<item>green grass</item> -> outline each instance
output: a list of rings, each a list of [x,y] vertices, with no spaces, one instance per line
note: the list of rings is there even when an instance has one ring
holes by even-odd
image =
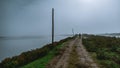
[[[110,60],[99,60],[99,63],[103,65],[103,67],[101,65],[101,68],[116,68],[120,68],[118,63],[117,65],[114,61]]]
[[[62,44],[57,46],[53,49],[44,57],[34,61],[20,68],[45,68],[48,63],[55,55],[58,51],[57,49],[61,48],[64,44],[65,43]]]
[[[87,50],[95,61],[96,62],[100,65],[97,65],[101,68],[120,68],[120,38],[109,37],[97,36],[91,36],[85,39],[83,39],[83,43],[85,46]]]
[[[76,51],[76,47],[75,44],[72,48],[72,50],[70,54],[70,56],[68,62],[68,68],[82,68],[78,66],[80,66],[78,63],[78,57],[79,57],[77,52]]]

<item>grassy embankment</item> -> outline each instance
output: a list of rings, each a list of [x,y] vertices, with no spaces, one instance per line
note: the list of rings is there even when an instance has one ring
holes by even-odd
[[[57,54],[59,49],[64,46],[64,43],[59,45],[53,49],[45,56],[44,57],[30,63],[20,68],[45,68],[49,61]]]
[[[90,52],[91,56],[92,54],[93,59],[97,60],[95,61],[99,63],[101,68],[120,68],[120,38],[111,37],[97,36],[91,35],[87,35],[89,36],[85,36],[87,37],[83,39],[83,43],[85,46],[88,52]]]
[[[68,62],[68,68],[78,68],[78,64],[77,66],[78,62],[78,57],[79,57],[77,52],[76,49],[76,45],[73,45],[72,50],[70,54],[70,56]]]
[[[48,44],[41,48],[37,48],[37,49],[26,52],[24,52],[17,56],[15,56],[11,58],[7,58],[3,60],[0,64],[0,68],[18,68],[22,67],[23,68],[25,67],[34,68],[32,67],[37,68],[37,67],[42,68],[44,68],[47,63],[56,55],[59,50],[57,50],[63,46],[63,42],[64,43],[69,40],[75,38],[73,37],[68,37],[68,38],[58,41],[60,42],[56,42],[55,41],[54,46],[52,44]],[[40,67],[38,66],[42,66]]]

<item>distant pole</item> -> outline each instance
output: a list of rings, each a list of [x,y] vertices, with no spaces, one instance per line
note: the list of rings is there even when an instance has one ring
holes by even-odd
[[[52,45],[54,45],[54,8],[52,8]]]
[[[81,44],[82,42],[82,37],[83,37],[81,32]]]
[[[74,37],[74,29],[72,27],[72,31]]]

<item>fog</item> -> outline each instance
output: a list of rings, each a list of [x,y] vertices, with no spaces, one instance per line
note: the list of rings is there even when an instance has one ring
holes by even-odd
[[[51,35],[51,11],[53,7],[55,10],[55,33],[56,35],[65,34],[72,34],[72,28],[73,28],[75,33],[111,33],[120,32],[119,30],[120,28],[120,0],[0,0],[0,36],[32,36],[47,35]]]

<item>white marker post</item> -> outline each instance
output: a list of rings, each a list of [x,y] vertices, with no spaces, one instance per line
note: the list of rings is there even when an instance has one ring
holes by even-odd
[[[74,29],[72,27],[72,31],[74,37]]]

